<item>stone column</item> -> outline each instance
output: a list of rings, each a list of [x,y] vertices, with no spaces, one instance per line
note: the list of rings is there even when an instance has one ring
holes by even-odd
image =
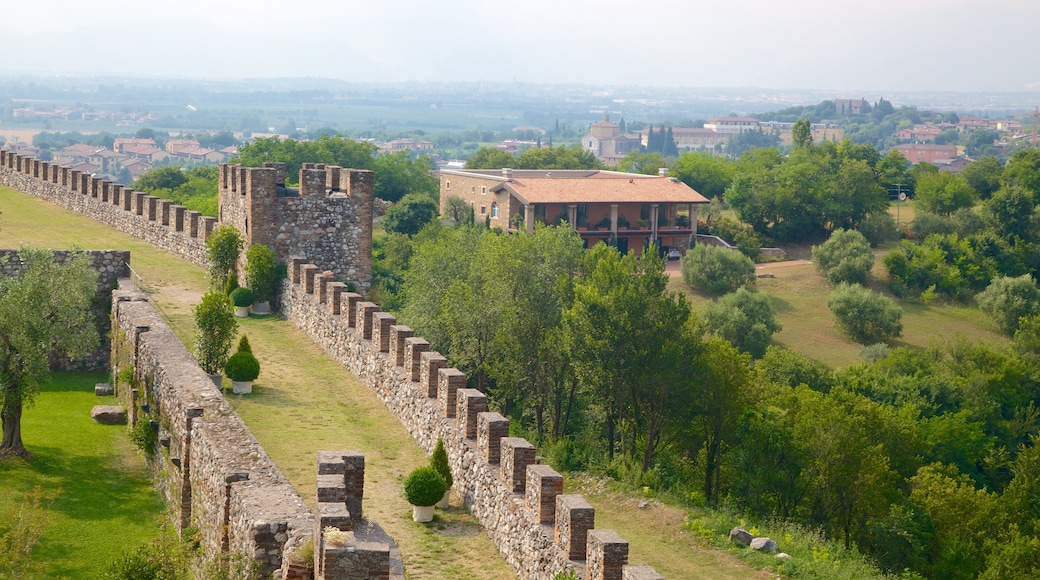
[[[523,438],[511,437],[502,437],[501,442],[501,455],[500,478],[513,493],[524,494],[526,489],[527,467],[535,463],[536,449],[532,444]]]
[[[496,412],[483,412],[478,414],[478,425],[477,440],[478,446],[482,451],[484,457],[489,464],[499,464],[501,457],[501,440],[509,434],[509,420]]]
[[[590,530],[588,534],[587,547],[587,563],[586,580],[622,580],[623,567],[627,564],[629,548],[628,543],[612,530]]]
[[[479,413],[488,411],[487,397],[478,390],[474,389],[463,388],[457,391],[457,426],[467,439],[475,439],[477,435],[477,418]]]
[[[581,495],[573,494],[556,496],[556,509],[554,535],[554,541],[567,556],[569,560],[582,561],[586,560],[587,538],[588,531],[594,529],[595,515],[594,509]]]
[[[547,465],[536,465],[527,466],[525,501],[528,511],[534,514],[540,524],[554,524],[556,517],[556,497],[562,494],[564,481],[563,476]]]

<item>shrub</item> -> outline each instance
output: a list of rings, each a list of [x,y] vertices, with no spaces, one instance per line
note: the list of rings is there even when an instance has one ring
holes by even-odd
[[[812,257],[818,271],[833,284],[838,284],[842,282],[866,284],[867,276],[873,265],[874,256],[868,241],[859,231],[839,229],[833,232],[828,240],[821,245],[812,247]]]
[[[756,279],[754,262],[742,253],[725,248],[698,244],[681,258],[681,269],[684,282],[693,289],[716,296],[732,292],[742,287],[754,288]]]
[[[277,293],[278,286],[284,275],[284,268],[279,267],[274,251],[264,244],[253,244],[246,253],[245,277],[247,285],[253,290],[255,302],[269,302]]]
[[[841,283],[828,297],[827,305],[835,316],[838,326],[854,340],[863,345],[875,344],[902,335],[901,310],[891,299],[858,284]]]
[[[136,422],[136,424],[130,431],[129,435],[132,442],[141,450],[150,457],[154,455],[158,437],[157,430],[152,427],[146,415]]]
[[[194,352],[200,366],[208,373],[213,374],[218,373],[227,361],[229,352],[237,332],[237,324],[228,297],[221,293],[211,292],[203,296],[202,300],[193,312],[196,328],[194,346]]]
[[[206,240],[207,254],[209,262],[209,272],[213,288],[224,288],[230,273],[236,269],[238,260],[244,243],[242,236],[234,226],[226,225],[216,228]]]
[[[410,504],[421,507],[432,506],[442,499],[447,489],[444,479],[431,466],[424,466],[416,469],[409,474],[404,483],[404,491],[406,499]]]
[[[983,312],[992,318],[1001,331],[1010,336],[1014,335],[1018,329],[1021,318],[1034,315],[1040,313],[1040,293],[1032,276],[1028,274],[1016,277],[1001,276],[993,280],[991,284],[982,292],[976,298],[980,308]]]
[[[764,355],[772,335],[780,330],[781,326],[777,323],[771,306],[767,297],[757,292],[752,292],[743,287],[724,296],[704,309],[703,316],[709,329],[719,336],[727,340],[742,351],[750,353],[756,359]]]
[[[430,460],[430,466],[434,468],[444,481],[448,490],[453,486],[453,479],[450,468],[448,458],[442,439],[439,438],[436,444]]]
[[[239,287],[230,293],[230,298],[235,307],[247,307],[253,304],[254,300],[254,292],[249,288]]]
[[[258,377],[260,369],[259,362],[252,353],[247,339],[244,335],[240,341],[238,349],[235,354],[230,357],[224,367],[225,373],[230,380],[240,382],[254,381]]]
[[[869,216],[859,224],[858,230],[868,241],[873,248],[888,241],[896,239],[899,234],[895,220],[888,212],[878,212]]]

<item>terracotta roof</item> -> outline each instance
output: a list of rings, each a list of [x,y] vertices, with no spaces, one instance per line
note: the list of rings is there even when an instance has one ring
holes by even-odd
[[[523,203],[708,203],[706,198],[682,182],[672,178],[599,171],[578,171],[574,172],[552,171],[514,171],[513,178],[509,180],[503,178],[493,190],[507,189]],[[535,173],[539,176],[525,175]]]

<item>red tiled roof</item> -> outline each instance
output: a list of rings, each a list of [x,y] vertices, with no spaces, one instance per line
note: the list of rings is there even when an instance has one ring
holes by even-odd
[[[583,177],[551,177],[552,171],[545,171],[541,177],[515,177],[510,181],[504,181],[494,189],[506,188],[524,203],[708,203],[705,197],[677,179],[611,172],[595,172]]]

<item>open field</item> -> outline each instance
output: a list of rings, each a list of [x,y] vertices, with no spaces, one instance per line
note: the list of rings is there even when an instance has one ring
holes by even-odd
[[[241,322],[262,365],[261,375],[251,396],[232,396],[231,401],[254,433],[305,500],[313,506],[315,453],[321,449],[358,449],[366,454],[365,513],[380,523],[400,545],[409,578],[505,578],[514,576],[474,519],[456,504],[428,525],[415,524],[401,491],[404,475],[427,459],[397,420],[387,412],[378,398],[335,362],[327,358],[313,342],[288,322],[272,317],[255,317]],[[206,280],[203,270],[95,222],[11,190],[0,188],[0,247],[15,247],[26,242],[49,247],[126,248],[132,251],[132,268],[141,275],[140,286],[151,293],[152,300],[167,316],[178,336],[189,342],[192,334],[191,308],[205,290]],[[604,525],[609,525],[632,543],[632,561],[663,566],[660,571],[670,578],[750,578],[759,574],[748,566],[723,556],[725,564],[719,565],[720,552],[691,544],[678,535],[678,526],[659,526],[654,513],[640,512],[634,515],[611,497],[589,497]],[[681,520],[678,509],[670,518]]]
[[[147,472],[143,454],[132,445],[125,427],[98,425],[90,419],[90,409],[95,404],[111,402],[113,398],[99,399],[93,393],[94,383],[108,381],[103,373],[57,373],[49,383],[43,385],[35,404],[25,410],[22,422],[23,439],[32,456],[29,460],[11,458],[0,461],[0,533],[16,518],[23,496],[39,486],[44,495],[58,493],[50,509],[49,522],[34,554],[34,560],[42,566],[31,578],[59,578],[93,580],[126,550],[148,541],[159,532],[163,508]]]

